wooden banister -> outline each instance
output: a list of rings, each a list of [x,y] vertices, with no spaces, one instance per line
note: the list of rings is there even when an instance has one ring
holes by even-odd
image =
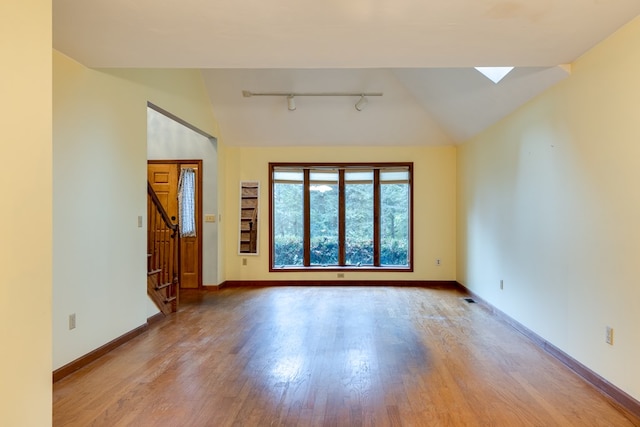
[[[157,196],[150,183],[148,183],[147,226],[148,237],[147,242],[148,266],[148,292],[158,307],[166,314],[177,311],[178,300],[180,257],[179,226],[173,223]]]
[[[161,216],[166,226],[174,231],[174,233],[178,231],[178,224],[173,224],[161,203],[158,198],[150,182],[148,182],[148,194],[153,204],[156,208],[158,212]]]

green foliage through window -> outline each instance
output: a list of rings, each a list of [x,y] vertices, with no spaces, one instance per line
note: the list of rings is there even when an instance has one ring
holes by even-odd
[[[286,164],[271,165],[272,215],[272,249],[271,256],[272,268],[307,267],[410,267],[411,177],[411,164],[396,164],[381,166],[353,165],[326,165],[302,166]],[[304,252],[308,241],[307,260]],[[378,242],[374,237],[377,232]]]

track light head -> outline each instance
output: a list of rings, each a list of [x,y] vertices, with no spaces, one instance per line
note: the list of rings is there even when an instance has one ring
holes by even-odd
[[[367,98],[363,95],[362,94],[360,98],[355,105],[355,109],[358,111],[362,111],[366,106],[368,103],[368,102]]]
[[[288,97],[287,95],[287,103],[288,109],[289,111],[293,111],[296,110],[295,100],[293,95],[289,95]]]

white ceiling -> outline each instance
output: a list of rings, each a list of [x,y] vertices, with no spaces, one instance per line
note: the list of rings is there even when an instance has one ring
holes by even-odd
[[[90,67],[201,68],[224,141],[231,145],[337,145],[448,144],[466,140],[569,74],[560,64],[568,64],[640,13],[640,0],[323,0],[182,0],[178,2],[160,2],[156,0],[53,0],[54,48]],[[297,111],[287,111],[284,98],[242,98],[242,91],[314,91],[385,92],[382,98],[370,98],[368,107],[360,113],[353,108],[357,98],[297,98]],[[517,65],[498,86],[469,67]]]

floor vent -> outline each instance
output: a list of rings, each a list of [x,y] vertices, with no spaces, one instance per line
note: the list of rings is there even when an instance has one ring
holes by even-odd
[[[469,303],[475,303],[475,300],[471,298],[464,298],[465,301]]]

